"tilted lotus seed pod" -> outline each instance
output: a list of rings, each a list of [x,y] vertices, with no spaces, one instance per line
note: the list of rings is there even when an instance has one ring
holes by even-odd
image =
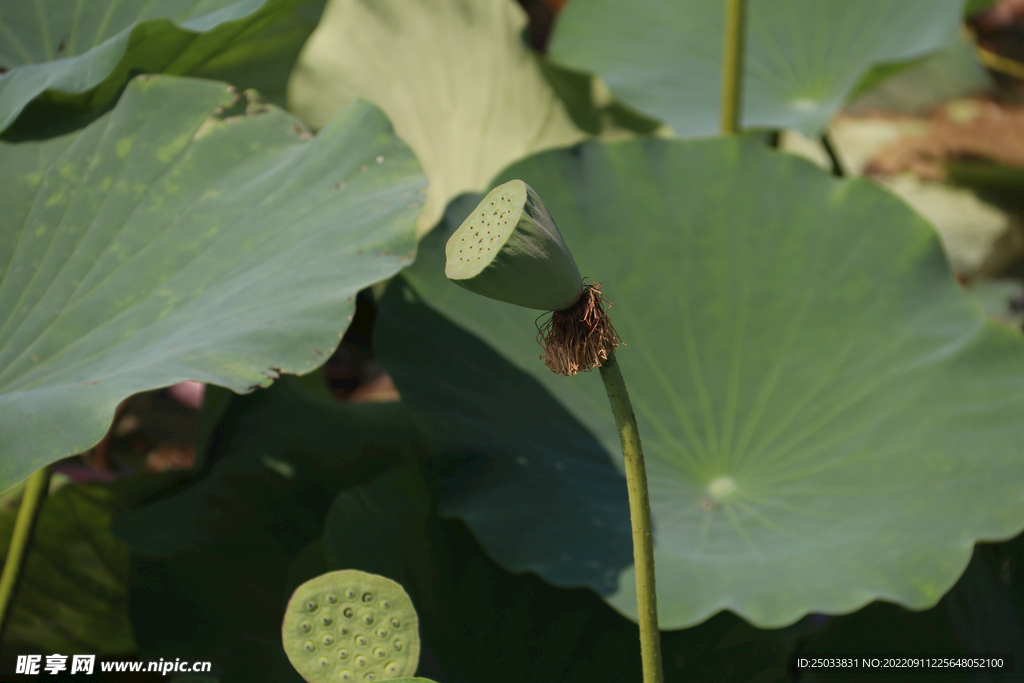
[[[544,350],[543,359],[547,367],[557,374],[565,376],[600,367],[620,341],[608,316],[599,283],[584,284],[574,260],[543,202],[534,190],[521,180],[512,180],[492,190],[447,241],[445,275],[454,282],[480,295],[529,308],[553,311],[551,318],[539,328],[539,341]]]
[[[282,640],[287,657],[303,678],[310,683],[357,681],[391,681],[412,676],[417,668],[420,649],[418,618],[410,598],[399,584],[385,577],[356,570],[340,570],[321,575],[300,585],[289,600],[282,625]]]
[[[534,190],[521,180],[512,180],[492,190],[453,234],[446,244],[446,276],[455,283],[477,294],[524,307],[549,311],[565,310],[576,303],[584,290],[578,267],[543,202]]]

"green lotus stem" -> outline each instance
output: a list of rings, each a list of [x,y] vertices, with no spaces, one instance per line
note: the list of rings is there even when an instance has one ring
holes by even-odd
[[[726,14],[720,123],[722,134],[734,134],[740,131],[740,110],[742,90],[742,74],[744,38],[744,0],[726,0]]]
[[[832,142],[831,137],[827,130],[821,134],[820,139],[823,147],[831,163],[831,172],[833,176],[840,178],[845,176],[842,164],[839,159],[837,152]]]
[[[657,612],[653,541],[653,529],[646,472],[639,432],[628,392],[613,350],[599,368],[619,433],[625,464],[634,554],[643,679],[643,683],[663,683],[664,679]]]
[[[550,318],[538,328],[538,340],[544,351],[544,365],[557,375],[570,376],[599,367],[619,433],[625,464],[635,565],[643,683],[664,683],[657,613],[652,524],[646,473],[634,411],[613,349],[621,343],[608,315],[599,282],[587,283],[581,279],[577,265],[540,196],[522,180],[511,180],[491,190],[446,242],[446,276],[456,284],[479,295],[529,308],[553,311]]]
[[[43,467],[30,476],[25,486],[0,580],[0,641],[2,641],[13,599],[31,540],[34,526],[47,491],[50,475],[50,467]]]

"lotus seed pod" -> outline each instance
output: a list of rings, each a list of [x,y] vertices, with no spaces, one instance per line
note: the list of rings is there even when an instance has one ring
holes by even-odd
[[[578,267],[543,202],[534,190],[521,180],[512,180],[493,189],[450,237],[446,246],[446,276],[455,283],[477,294],[524,307],[542,310],[563,310],[573,305],[584,291]]]
[[[410,598],[399,584],[384,577],[355,570],[328,572],[297,587],[288,603],[282,625],[282,639],[286,654],[297,671],[310,683],[322,683],[353,680],[390,681],[413,676],[417,667],[420,648],[417,616]]]

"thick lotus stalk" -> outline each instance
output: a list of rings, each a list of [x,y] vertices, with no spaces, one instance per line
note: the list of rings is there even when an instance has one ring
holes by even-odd
[[[553,311],[549,320],[539,328],[539,341],[544,349],[544,364],[558,375],[569,375],[599,367],[619,434],[625,465],[634,551],[643,683],[663,683],[655,581],[652,524],[645,467],[636,420],[614,350],[620,342],[605,309],[599,283],[584,284],[574,260],[540,197],[521,180],[513,180],[492,190],[447,241],[445,274],[458,285],[487,297],[526,307]]]
[[[417,615],[410,599],[401,585],[385,577],[356,570],[340,570],[321,575],[300,585],[289,600],[282,625],[282,639],[285,651],[294,668],[310,683],[334,683],[348,681],[390,681],[412,676],[417,668],[420,650]]]

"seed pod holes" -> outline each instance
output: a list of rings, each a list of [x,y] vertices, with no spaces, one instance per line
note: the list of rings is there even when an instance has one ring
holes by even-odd
[[[575,262],[545,205],[536,192],[521,180],[512,180],[493,189],[450,237],[445,248],[446,261],[445,274],[453,282],[480,295],[521,306],[547,311],[562,310],[573,305],[582,293],[582,279]]]
[[[289,659],[301,675],[311,683],[325,683],[329,681],[386,680],[411,676],[415,673],[419,655],[418,620],[410,599],[400,585],[387,578],[352,570],[344,570],[323,575],[298,586],[286,608],[282,628],[283,644]],[[394,624],[402,625],[403,641],[387,641]],[[351,628],[354,622],[374,628],[363,632]],[[352,668],[341,668],[344,663]]]

